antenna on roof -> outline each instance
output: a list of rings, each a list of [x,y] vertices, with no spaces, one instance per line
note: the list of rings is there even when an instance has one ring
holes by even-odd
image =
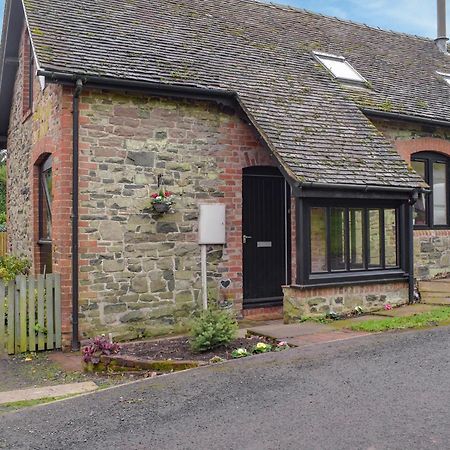
[[[447,36],[446,23],[446,0],[437,0],[437,38],[434,40],[439,50],[444,53],[447,53],[447,41],[449,40]]]

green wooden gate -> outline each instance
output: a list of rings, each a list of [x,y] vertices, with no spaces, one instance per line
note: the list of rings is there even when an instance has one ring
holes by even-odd
[[[0,353],[16,354],[30,351],[49,350],[61,348],[61,299],[60,276],[56,274],[34,276],[18,276],[14,281],[6,282],[0,281]]]

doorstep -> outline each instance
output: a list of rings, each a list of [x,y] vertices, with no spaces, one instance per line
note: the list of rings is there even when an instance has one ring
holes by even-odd
[[[243,318],[247,320],[262,321],[283,319],[283,305],[277,306],[263,307],[243,309]]]

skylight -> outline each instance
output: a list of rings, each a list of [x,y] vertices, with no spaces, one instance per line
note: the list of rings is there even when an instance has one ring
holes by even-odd
[[[441,76],[444,80],[446,83],[450,85],[450,74],[446,73],[438,72],[436,73]]]
[[[362,76],[348,63],[344,57],[323,53],[314,52],[315,57],[336,79],[349,82],[364,83],[368,81]]]

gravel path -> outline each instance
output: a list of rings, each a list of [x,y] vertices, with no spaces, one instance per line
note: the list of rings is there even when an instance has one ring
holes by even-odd
[[[450,438],[450,328],[442,327],[431,330],[378,335],[264,355],[182,373],[160,377],[81,397],[0,416],[0,448],[17,449],[196,449],[309,449],[403,449],[449,449]]]
[[[64,383],[67,377],[65,373],[56,365],[48,360],[45,354],[42,354],[30,361],[25,361],[25,357],[21,356],[15,357],[10,357],[0,356],[0,392],[18,389],[57,384]],[[72,380],[71,376],[69,382],[78,380]]]

